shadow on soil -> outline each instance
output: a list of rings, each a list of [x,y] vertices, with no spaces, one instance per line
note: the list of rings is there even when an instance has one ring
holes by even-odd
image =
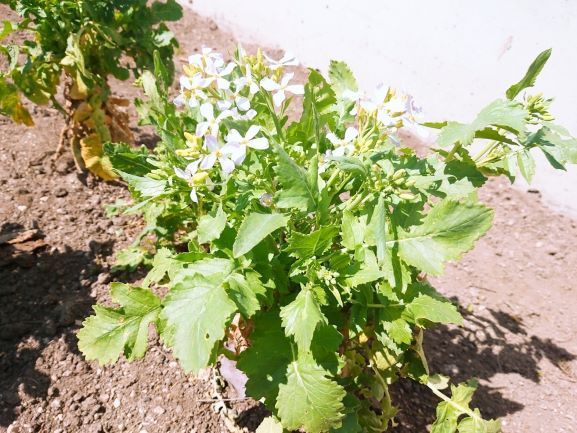
[[[2,260],[0,264],[0,426],[8,426],[19,414],[21,404],[34,404],[45,398],[52,380],[36,368],[44,348],[53,340],[63,338],[70,352],[77,353],[75,330],[75,323],[85,317],[94,301],[90,295],[91,287],[101,270],[94,260],[99,254],[109,255],[113,245],[91,242],[89,251],[76,251],[69,249],[62,251],[51,251],[48,245],[23,253],[13,246],[5,243],[0,246]],[[7,223],[0,228],[0,236],[9,237],[23,229],[19,225]]]
[[[545,358],[558,368],[562,368],[562,363],[576,359],[575,355],[560,347],[548,339],[543,339],[529,334],[520,320],[504,312],[489,309],[483,315],[469,314],[462,312],[466,320],[465,326],[460,328],[442,326],[428,331],[425,335],[425,352],[427,353],[431,371],[449,376],[452,383],[464,382],[471,378],[487,380],[498,374],[517,374],[536,383],[540,381],[538,362]],[[392,430],[396,433],[406,433],[426,430],[426,426],[434,421],[435,408],[438,401],[427,388],[409,380],[400,380],[396,386],[393,396],[394,402],[404,410],[398,416],[399,426]],[[478,407],[485,418],[499,418],[523,409],[523,405],[515,401],[505,398],[498,389],[480,384],[472,403],[472,407]]]

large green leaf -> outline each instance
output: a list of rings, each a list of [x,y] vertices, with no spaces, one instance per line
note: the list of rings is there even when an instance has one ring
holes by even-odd
[[[233,256],[237,258],[245,254],[251,250],[267,236],[282,227],[285,227],[289,219],[286,215],[276,213],[274,214],[250,213],[243,221],[239,229],[238,234],[233,246]]]
[[[537,77],[540,73],[548,60],[550,56],[552,51],[551,49],[547,49],[539,54],[532,63],[529,67],[524,77],[517,83],[511,86],[506,92],[507,98],[511,100],[515,98],[520,92],[526,88],[532,87],[535,83]]]
[[[287,305],[281,308],[280,315],[282,319],[282,324],[285,329],[287,335],[293,336],[300,351],[305,352],[310,350],[310,346],[315,330],[319,324],[327,323],[326,318],[320,309],[320,305],[316,295],[312,289],[304,288],[298,294],[294,301]]]
[[[332,241],[339,231],[338,227],[334,226],[325,226],[309,234],[293,233],[288,243],[287,251],[299,258],[304,259],[315,256],[319,256],[324,253],[324,251],[332,245]]]
[[[343,399],[346,393],[344,388],[328,377],[326,372],[318,366],[310,355],[299,355],[298,359],[290,363],[288,367],[286,384],[280,384],[279,393],[276,405],[279,417],[284,427],[289,430],[295,430],[302,429],[308,433],[317,433],[326,432],[330,429],[340,427],[342,421],[344,408]]]
[[[175,357],[179,360],[185,372],[197,372],[208,365],[212,357],[213,350],[218,342],[223,339],[228,321],[236,310],[236,306],[229,297],[223,286],[223,280],[216,273],[209,278],[205,278],[198,275],[187,276],[180,282],[172,287],[164,301],[164,308],[161,316],[167,322],[163,332],[171,337],[166,339],[173,344]]]
[[[125,180],[131,188],[139,193],[143,197],[155,197],[160,195],[164,193],[167,184],[166,180],[160,179],[160,180],[148,178],[149,177],[136,176],[125,172],[119,171],[119,173],[123,180]]]
[[[424,320],[437,323],[447,323],[461,324],[463,323],[463,319],[455,306],[449,302],[440,300],[424,294],[421,294],[406,305],[403,317],[415,323],[419,324],[421,320]]]
[[[256,295],[265,295],[267,290],[260,284],[258,284],[258,277],[257,280],[257,284],[254,284],[255,280],[245,278],[242,274],[234,273],[228,277],[227,281],[229,289],[228,292],[231,298],[236,304],[241,314],[247,319],[253,316],[260,308],[260,304]]]
[[[247,375],[248,379],[246,386],[246,394],[257,400],[264,398],[267,406],[274,407],[278,393],[279,385],[286,382],[287,367],[293,357],[290,340],[286,336],[281,324],[281,319],[276,311],[257,314],[253,320],[254,330],[250,337],[251,346],[241,353],[237,367]]]
[[[312,211],[316,209],[318,197],[318,187],[316,183],[316,173],[314,178],[295,162],[280,146],[276,146],[276,150],[278,155],[278,163],[276,170],[283,188],[277,195],[277,206],[281,208],[295,208],[304,211]],[[311,168],[315,165],[311,163]]]
[[[456,260],[464,253],[472,249],[476,240],[486,233],[491,226],[494,211],[478,202],[461,202],[448,199],[435,204],[424,218],[421,225],[415,226],[409,231],[399,230],[398,239],[386,243],[390,246],[397,241],[399,249],[398,253],[402,260],[418,269],[433,275],[440,275],[443,271],[444,263],[449,260]]]
[[[457,142],[467,146],[474,140],[476,132],[484,130],[490,126],[510,128],[516,131],[523,131],[528,113],[519,102],[504,100],[495,100],[481,111],[476,118],[471,124],[464,124],[457,122],[449,122],[441,130],[437,142],[442,147],[451,146]]]
[[[204,215],[200,218],[197,229],[198,237],[198,242],[202,244],[219,238],[226,225],[227,219],[226,215],[221,206],[219,206],[214,216],[210,215]]]
[[[157,320],[161,307],[160,299],[149,290],[114,282],[111,286],[111,297],[114,302],[120,304],[121,308],[117,309],[103,307],[98,305],[94,306],[96,315],[91,316],[84,321],[83,327],[78,333],[78,346],[80,350],[88,360],[97,360],[102,364],[114,363],[123,352],[128,360],[140,359],[145,353],[147,345],[149,324]]]

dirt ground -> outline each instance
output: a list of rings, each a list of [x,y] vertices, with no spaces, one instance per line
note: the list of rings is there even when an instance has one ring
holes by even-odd
[[[175,432],[200,433],[229,432],[224,417],[212,410],[213,380],[210,374],[200,378],[185,376],[166,349],[155,344],[143,360],[130,364],[123,361],[105,368],[84,361],[77,348],[75,333],[93,303],[107,299],[107,285],[113,278],[125,281],[139,278],[139,274],[111,275],[115,252],[128,245],[141,222],[129,217],[106,217],[102,206],[129,196],[122,185],[102,183],[76,173],[70,155],[53,162],[52,157],[63,121],[53,109],[34,109],[35,128],[16,126],[0,118],[0,432],[149,432]],[[539,191],[521,192],[500,180],[491,182],[481,191],[481,198],[497,209],[494,228],[461,263],[449,266],[445,275],[434,282],[441,292],[461,303],[467,321],[463,328],[441,327],[425,336],[432,369],[460,380],[477,377],[481,384],[475,402],[487,417],[502,417],[505,432],[573,432],[577,419],[577,297],[577,253],[574,247],[577,237],[577,222],[550,210],[541,203]],[[394,389],[393,398],[402,408],[394,433],[424,432],[434,417],[435,398],[418,385],[402,380]],[[181,43],[180,58],[204,45],[227,51],[236,42],[213,23],[185,11],[185,18],[173,27]],[[229,403],[231,417],[238,413],[237,426],[253,432],[265,412],[254,401],[233,401]],[[119,96],[133,97],[137,91],[127,83],[116,83],[115,90]],[[133,115],[133,129],[140,142],[149,143],[152,137],[137,126]],[[0,16],[11,16],[4,6],[0,6]]]

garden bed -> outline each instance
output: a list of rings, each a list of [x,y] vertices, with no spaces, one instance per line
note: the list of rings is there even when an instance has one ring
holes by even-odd
[[[129,244],[140,223],[132,217],[106,217],[102,206],[129,196],[124,187],[77,175],[70,154],[52,161],[63,122],[55,110],[34,109],[35,127],[25,128],[0,119],[0,423],[0,431],[91,432],[212,432],[229,431],[224,416],[213,412],[214,379],[208,371],[205,378],[186,377],[169,352],[155,343],[144,359],[129,366],[125,361],[105,368],[84,361],[77,348],[75,333],[95,302],[107,300],[114,253]],[[504,432],[571,432],[577,418],[575,383],[577,379],[577,307],[575,301],[577,273],[577,252],[573,249],[577,235],[577,222],[542,206],[538,192],[513,191],[505,180],[495,180],[483,189],[481,199],[496,209],[495,225],[460,264],[449,267],[445,276],[434,281],[437,288],[460,303],[466,320],[464,328],[442,327],[426,335],[432,370],[450,375],[458,381],[477,376],[481,380],[475,403],[487,418],[503,417]],[[228,52],[236,40],[213,23],[186,11],[183,19],[172,26],[181,44],[178,60],[206,45]],[[421,432],[434,418],[435,401],[408,380],[395,386],[393,401],[403,401],[397,432]],[[239,413],[238,426],[253,432],[265,412],[253,401],[234,400],[228,403],[230,418]],[[155,142],[146,130],[136,127],[136,117],[132,112],[132,126],[139,143]],[[114,83],[117,95],[133,99],[137,91],[128,83]],[[137,273],[115,278],[125,281],[139,278]],[[225,390],[224,397],[236,398],[234,393]],[[1,7],[2,16],[9,15],[5,6]]]

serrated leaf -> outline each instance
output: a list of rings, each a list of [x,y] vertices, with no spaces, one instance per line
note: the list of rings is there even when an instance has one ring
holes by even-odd
[[[526,73],[522,79],[517,83],[509,87],[506,93],[507,98],[511,100],[515,98],[521,91],[534,85],[537,77],[540,73],[551,55],[552,49],[547,49],[539,54],[532,63],[529,67]]]
[[[243,275],[237,273],[233,273],[228,277],[227,281],[229,289],[228,292],[231,298],[235,303],[241,314],[247,319],[253,316],[260,308],[260,304],[257,297],[258,294],[262,295],[265,294],[264,289],[262,286],[251,285]]]
[[[528,113],[521,104],[513,101],[501,100],[495,100],[481,111],[476,118],[471,124],[464,124],[456,122],[449,122],[441,129],[437,142],[442,147],[451,146],[458,142],[465,146],[471,143],[478,131],[483,131],[490,126],[513,128],[516,131],[523,131]]]
[[[386,331],[396,344],[410,344],[412,340],[412,331],[410,325],[403,319],[394,319],[388,326],[384,326]]]
[[[160,248],[154,257],[152,268],[142,282],[142,287],[149,287],[151,283],[157,283],[161,281],[167,273],[170,275],[170,273],[179,269],[184,265],[173,259],[173,253],[166,248]]]
[[[218,342],[223,339],[227,323],[236,310],[235,304],[230,299],[223,286],[223,279],[213,276],[209,279],[197,275],[185,277],[181,282],[173,286],[163,302],[164,306],[162,317],[166,322],[165,332],[171,337],[167,340],[173,344],[174,355],[179,361],[186,372],[197,372],[208,365],[211,359],[213,350]]]
[[[310,350],[310,346],[315,330],[319,324],[326,324],[327,320],[320,308],[320,304],[314,291],[310,289],[306,288],[300,291],[294,301],[287,305],[281,308],[280,313],[282,320],[282,324],[288,336],[293,336],[300,352],[306,352]]]
[[[321,130],[328,124],[330,129],[334,129],[331,126],[333,116],[336,114],[335,109],[336,98],[335,93],[332,88],[321,74],[313,69],[309,69],[309,74],[308,81],[305,85],[305,91],[303,99],[303,111],[299,123],[299,128],[304,135],[306,142],[320,141]]]
[[[421,293],[420,295],[407,304],[403,313],[404,318],[420,325],[421,320],[425,320],[436,323],[453,323],[459,325],[463,323],[463,318],[454,305],[447,301],[443,301]]]
[[[345,62],[332,60],[330,63],[328,73],[332,87],[338,97],[341,97],[346,90],[353,91],[358,91],[358,84],[352,72],[349,67]]]
[[[357,247],[362,246],[365,235],[366,225],[352,214],[351,212],[345,210],[343,214],[341,226],[341,234],[343,246],[349,250],[355,251]]]
[[[473,247],[476,240],[486,233],[491,226],[493,215],[493,210],[481,204],[473,202],[462,202],[446,199],[433,206],[423,219],[421,225],[415,226],[409,231],[399,230],[399,239],[388,242],[388,246],[398,241],[399,255],[406,263],[432,275],[440,275],[443,271],[444,263],[449,260],[456,260]]]
[[[221,206],[219,206],[215,215],[216,216],[206,215],[202,216],[199,221],[197,230],[199,243],[203,244],[219,238],[226,225],[227,220],[226,215]]]
[[[276,170],[283,188],[277,195],[277,206],[281,208],[295,208],[302,211],[312,211],[316,209],[318,194],[318,187],[310,183],[309,178],[306,171],[295,162],[280,146],[275,146],[278,156],[278,163]]]
[[[78,333],[78,346],[80,350],[88,360],[98,360],[101,365],[115,362],[123,352],[128,360],[140,359],[144,355],[147,345],[149,324],[157,320],[161,307],[160,299],[150,291],[120,283],[112,283],[111,288],[111,297],[114,302],[120,304],[121,308],[116,309],[103,307],[98,305],[94,306],[95,315],[88,318],[83,322],[83,327]]]
[[[246,394],[257,400],[264,398],[268,407],[274,407],[278,392],[279,385],[286,382],[287,367],[292,359],[291,342],[286,336],[281,324],[281,319],[276,311],[257,314],[253,320],[254,330],[250,337],[251,345],[240,355],[237,367],[247,375]]]
[[[259,243],[267,236],[282,227],[285,227],[289,219],[288,217],[282,214],[272,214],[250,213],[243,221],[240,227],[235,241],[233,247],[233,256],[237,258],[247,253]]]
[[[289,240],[286,251],[301,259],[311,258],[310,257],[322,255],[326,249],[330,247],[335,236],[338,234],[339,230],[337,226],[325,226],[309,234],[303,234],[294,232]]]
[[[280,385],[276,406],[280,420],[285,428],[291,430],[303,429],[308,433],[317,433],[326,432],[330,429],[341,427],[344,407],[342,401],[346,394],[345,390],[333,380],[328,377],[326,372],[314,362],[311,356],[299,355],[298,359],[289,364],[287,372],[287,383]]]
[[[143,197],[156,197],[164,193],[166,186],[166,180],[159,180],[153,179],[146,177],[137,176],[127,173],[119,171],[119,173],[123,180],[125,180],[131,188],[138,192]]]
[[[469,407],[471,401],[474,393],[477,388],[477,382],[472,380],[466,383],[462,383],[456,386],[451,385],[451,398],[438,404],[436,411],[437,418],[433,424],[431,429],[431,433],[454,433],[458,431],[460,433],[499,433],[501,430],[499,421],[493,420],[483,420],[478,409],[472,410]]]

